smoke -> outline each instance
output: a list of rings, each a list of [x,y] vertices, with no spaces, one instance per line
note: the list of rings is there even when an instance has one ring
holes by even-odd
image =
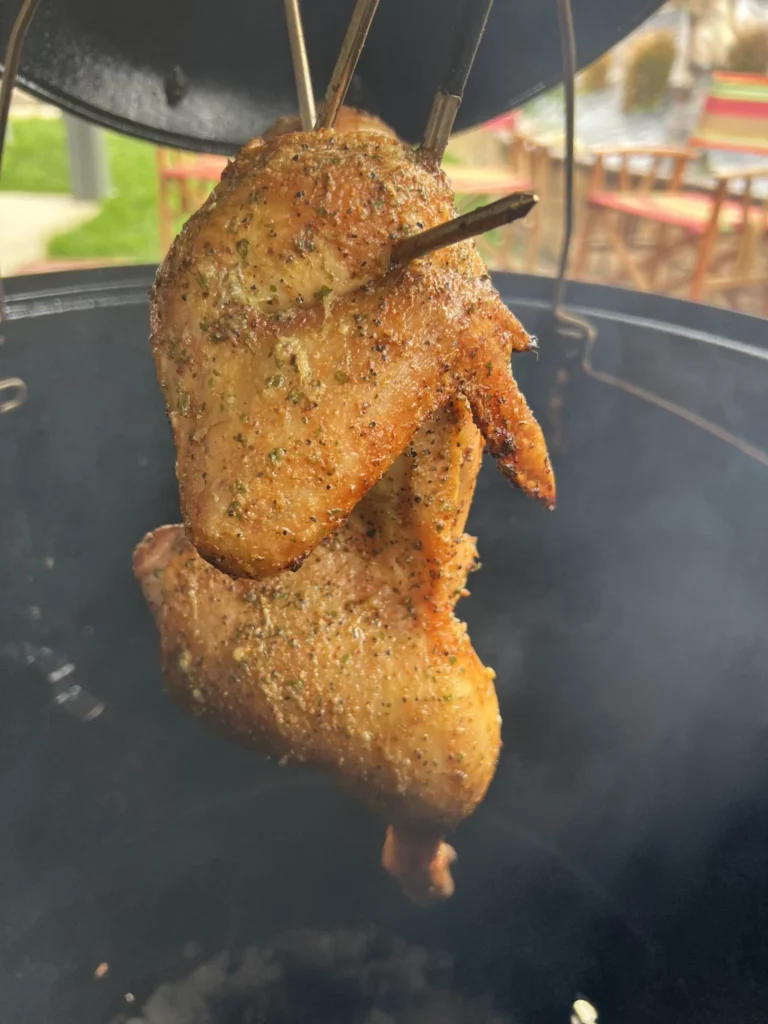
[[[129,1018],[124,1024],[322,1024],[326,1021],[336,1024],[513,1024],[510,1017],[495,1012],[488,1000],[464,998],[452,988],[453,960],[446,954],[383,939],[374,928],[364,931],[338,931],[331,933],[307,930],[288,932],[269,947],[248,947],[238,957],[225,951],[198,967],[181,980],[161,984],[143,1006],[142,1016]]]

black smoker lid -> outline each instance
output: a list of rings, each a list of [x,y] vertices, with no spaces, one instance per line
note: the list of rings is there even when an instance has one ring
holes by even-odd
[[[25,43],[18,81],[34,94],[101,125],[156,142],[195,150],[229,152],[266,129],[277,117],[297,110],[282,0],[175,0],[133,0],[129,3],[106,5],[98,0],[42,0]],[[380,115],[405,138],[415,142],[421,137],[435,91],[446,71],[463,0],[382,0],[349,97],[350,102]],[[503,112],[561,80],[561,66],[555,0],[497,0],[456,127],[463,130]],[[583,67],[615,44],[660,6],[659,0],[573,0],[579,60]],[[324,93],[353,5],[353,0],[304,0],[302,8],[316,96]],[[4,52],[20,0],[0,0],[0,55]]]

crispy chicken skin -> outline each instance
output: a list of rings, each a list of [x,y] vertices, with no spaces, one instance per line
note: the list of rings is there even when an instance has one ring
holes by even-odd
[[[315,765],[373,806],[390,824],[382,862],[419,903],[450,895],[452,850],[442,841],[480,802],[493,776],[500,746],[500,722],[492,672],[478,660],[464,626],[452,613],[475,558],[474,541],[463,534],[481,454],[481,440],[464,400],[451,401],[419,429],[406,450],[338,530],[321,543],[298,570],[257,582],[230,578],[201,558],[186,538],[182,527],[166,526],[148,535],[135,550],[134,567],[159,628],[163,668],[172,695],[185,709],[227,736],[249,743],[281,759]]]
[[[340,133],[367,131],[385,135],[397,139],[395,132],[383,121],[377,116],[365,111],[344,105],[340,110],[335,123],[335,132]],[[302,131],[301,120],[298,115],[290,115],[278,118],[274,123],[262,136],[265,141],[288,133]]]
[[[453,196],[443,172],[420,161],[406,145],[368,130],[350,134],[322,131],[254,141],[240,151],[214,192],[177,238],[158,274],[152,300],[152,347],[174,434],[183,517],[187,535],[204,559],[232,575],[260,579],[299,565],[320,542],[334,532],[403,451],[421,425],[453,396],[465,395],[489,449],[509,479],[550,507],[554,502],[554,482],[542,433],[511,377],[510,354],[530,347],[528,336],[494,291],[472,242],[462,243],[393,270],[390,251],[399,239],[453,217]]]

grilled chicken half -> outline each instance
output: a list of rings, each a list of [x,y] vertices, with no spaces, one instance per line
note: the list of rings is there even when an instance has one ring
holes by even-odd
[[[454,851],[442,840],[479,804],[492,778],[500,746],[500,721],[492,671],[482,665],[453,610],[475,559],[474,540],[463,534],[483,445],[465,400],[450,401],[419,429],[404,451],[338,530],[324,540],[296,572],[287,571],[267,580],[232,579],[200,557],[179,526],[165,526],[148,535],[135,550],[134,567],[159,628],[162,662],[172,696],[188,711],[228,737],[239,739],[279,758],[314,765],[362,798],[390,823],[383,856],[385,866],[417,902],[448,896],[453,890],[450,867]]]
[[[510,355],[530,347],[530,339],[495,291],[472,242],[461,243],[400,267],[391,267],[392,246],[405,237],[453,217],[453,194],[441,169],[426,164],[398,140],[370,132],[317,131],[253,141],[241,150],[206,203],[188,222],[159,271],[152,298],[152,347],[174,434],[183,517],[187,536],[203,558],[231,575],[261,579],[299,566],[314,548],[337,529],[412,440],[420,425],[455,396],[465,396],[490,452],[509,479],[550,507],[554,502],[554,482],[542,433],[512,377]]]

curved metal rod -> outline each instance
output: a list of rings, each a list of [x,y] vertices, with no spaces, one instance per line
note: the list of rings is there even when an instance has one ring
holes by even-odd
[[[582,356],[582,369],[586,375],[600,382],[620,390],[676,416],[730,445],[762,465],[768,468],[768,451],[760,448],[711,421],[684,407],[650,391],[612,374],[595,368],[592,361],[596,333],[593,328],[593,334],[587,337]]]
[[[16,79],[24,39],[37,7],[40,0],[23,0],[9,37],[5,58],[2,81],[0,85],[0,175],[2,171],[3,153],[12,92]]]

